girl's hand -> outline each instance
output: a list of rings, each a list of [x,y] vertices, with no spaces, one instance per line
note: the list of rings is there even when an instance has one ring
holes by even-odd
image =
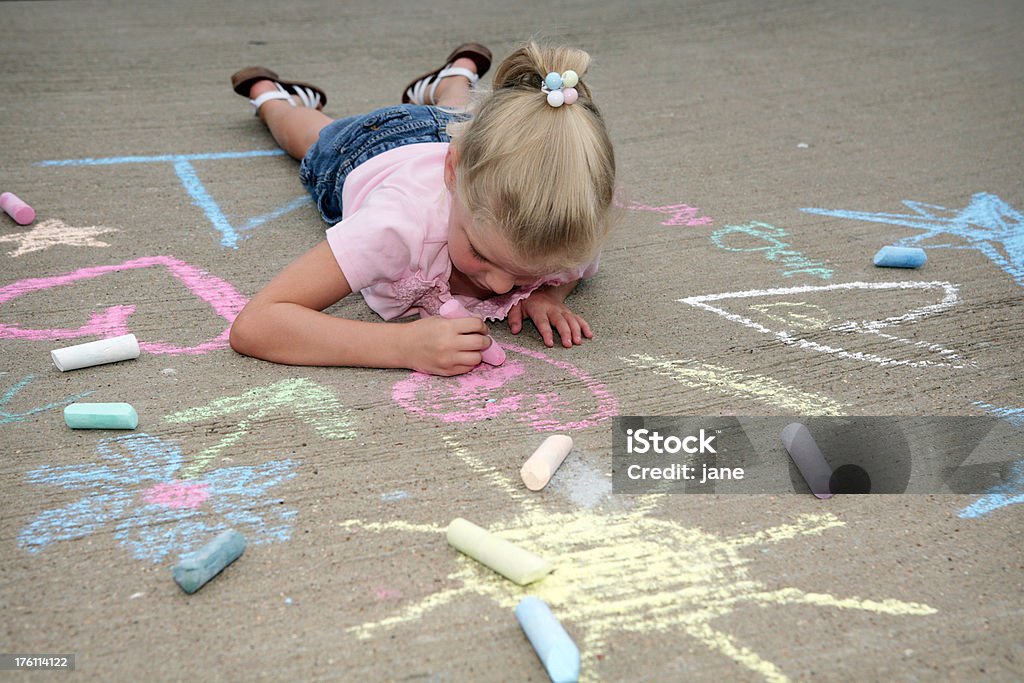
[[[405,327],[412,333],[407,335],[404,354],[408,361],[407,367],[417,371],[436,375],[451,376],[469,372],[482,362],[482,351],[490,346],[491,341],[487,334],[487,326],[481,319],[474,317],[447,319],[435,316],[408,323]]]
[[[522,329],[524,315],[533,321],[546,346],[554,347],[554,333],[552,328],[558,332],[562,345],[566,348],[581,344],[584,338],[593,338],[592,330],[585,319],[571,311],[557,294],[550,290],[540,289],[535,291],[526,299],[514,305],[509,311],[508,320],[510,331],[517,335]]]

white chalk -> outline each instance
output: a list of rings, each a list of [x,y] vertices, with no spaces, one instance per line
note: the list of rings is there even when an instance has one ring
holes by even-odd
[[[5,192],[0,195],[0,207],[20,225],[27,225],[31,223],[35,220],[36,214],[35,210],[13,193]]]
[[[578,648],[544,601],[532,596],[527,596],[518,605],[515,610],[516,617],[553,683],[575,683],[580,677],[580,654]]]
[[[136,337],[132,334],[115,337],[58,349],[51,351],[51,357],[58,370],[65,371],[136,358],[140,357],[140,349]]]
[[[781,438],[785,447],[813,493],[818,499],[827,499],[832,497],[830,481],[833,473],[831,467],[823,455],[806,426],[800,423],[795,422],[786,426],[781,433]]]
[[[521,477],[527,488],[533,491],[538,491],[544,488],[573,447],[573,439],[566,435],[552,435],[543,441],[521,468]]]
[[[457,299],[450,299],[441,306],[439,313],[442,317],[449,319],[455,319],[467,317],[474,317]],[[490,337],[492,344],[482,352],[482,361],[490,365],[498,366],[503,364],[506,359],[506,355],[504,351],[492,337]]]
[[[462,518],[456,518],[448,525],[446,537],[450,545],[520,585],[526,585],[544,577],[552,571],[553,567],[550,562],[504,539],[497,537],[486,530]]]

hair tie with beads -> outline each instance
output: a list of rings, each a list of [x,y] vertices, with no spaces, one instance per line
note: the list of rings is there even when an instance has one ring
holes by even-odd
[[[574,70],[568,70],[563,73],[551,72],[547,74],[540,90],[546,94],[547,103],[552,107],[557,108],[565,104],[570,105],[576,102],[579,94],[575,88],[579,81],[579,75]]]

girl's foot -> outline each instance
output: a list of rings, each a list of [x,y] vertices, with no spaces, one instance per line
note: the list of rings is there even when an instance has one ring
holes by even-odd
[[[274,99],[289,101],[294,106],[300,105],[319,110],[326,104],[326,95],[321,89],[309,84],[300,82],[291,82],[280,79],[276,73],[264,67],[249,67],[233,74],[231,80],[233,89],[237,94],[249,97],[257,111],[264,102]]]
[[[443,66],[420,77],[409,84],[403,92],[402,103],[433,105],[460,106],[468,103],[469,91],[490,68],[492,57],[489,49],[479,43],[464,43],[456,48],[448,57]]]

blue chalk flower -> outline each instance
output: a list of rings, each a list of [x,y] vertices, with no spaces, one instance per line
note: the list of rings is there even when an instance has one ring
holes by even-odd
[[[159,562],[172,551],[179,555],[189,552],[225,529],[235,528],[255,544],[288,540],[297,511],[283,506],[282,501],[271,497],[268,490],[295,476],[293,460],[270,461],[258,466],[229,467],[211,471],[200,478],[184,480],[175,477],[184,459],[176,444],[143,433],[100,440],[96,449],[101,461],[90,465],[45,466],[27,473],[26,478],[31,484],[60,486],[67,490],[88,492],[81,499],[64,506],[43,511],[19,533],[19,544],[33,554],[51,543],[82,538],[112,525],[113,536],[137,558]]]

